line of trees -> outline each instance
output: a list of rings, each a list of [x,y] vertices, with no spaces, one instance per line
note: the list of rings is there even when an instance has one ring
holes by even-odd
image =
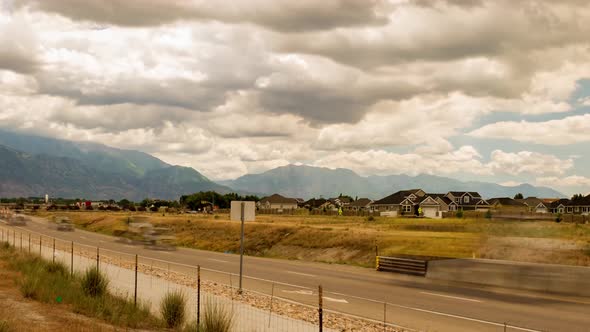
[[[197,210],[214,206],[223,209],[230,208],[231,201],[237,200],[242,201],[260,201],[259,197],[255,195],[247,195],[243,196],[236,193],[220,194],[213,191],[199,192],[193,194],[181,196],[179,200],[173,200],[145,199],[140,202],[135,202],[128,199],[122,199],[118,201],[112,200],[98,200],[106,205],[117,205],[121,209],[134,211],[137,207],[143,210],[150,209],[156,210],[162,207],[177,208],[187,208],[191,210]],[[25,198],[0,198],[0,202],[5,203],[16,203],[17,205],[32,204],[44,204],[44,198],[31,197]],[[78,202],[84,202],[88,200],[84,199],[75,199],[51,198],[51,204],[56,206],[59,205],[72,205]]]
[[[216,206],[222,209],[230,208],[231,201],[260,201],[259,197],[255,195],[247,195],[243,196],[236,193],[231,193],[223,195],[213,191],[209,191],[205,192],[200,192],[189,195],[182,195],[179,202],[181,206],[182,206],[192,210],[197,210]]]

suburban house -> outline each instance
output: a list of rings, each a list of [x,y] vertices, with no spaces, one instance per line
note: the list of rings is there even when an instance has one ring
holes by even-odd
[[[352,202],[344,207],[346,210],[357,211],[364,211],[369,210],[370,207],[373,202],[374,201],[367,198],[361,198]]]
[[[549,207],[552,202],[556,200],[557,199],[542,199],[535,197],[529,197],[525,199],[517,199],[517,201],[522,203],[526,205],[528,208],[528,212],[541,213],[546,213],[550,212],[550,211]]]
[[[489,201],[484,200],[478,192],[469,192],[453,191],[449,191],[445,196],[457,204],[457,209],[466,211],[469,210],[489,210],[490,206]]]
[[[418,212],[417,201],[424,197],[426,194],[422,189],[413,189],[411,190],[403,190],[376,201],[371,205],[373,210],[381,212],[381,214],[390,216],[407,215],[416,215]]]
[[[312,198],[303,203],[303,207],[308,209],[311,210],[316,209],[320,209],[320,208],[327,200],[322,198],[316,199],[317,198]]]
[[[503,197],[499,198],[493,198],[489,200],[489,202],[492,208],[497,211],[516,212],[528,212],[529,208],[526,204],[515,199],[507,197]]]
[[[441,210],[442,212],[451,211],[457,211],[458,209],[458,204],[454,201],[449,198],[446,194],[426,194],[436,200],[440,205],[441,206]]]
[[[257,207],[262,209],[283,210],[298,209],[298,203],[297,199],[284,197],[278,194],[273,194],[273,195],[263,198],[257,203]]]
[[[562,214],[566,212],[566,205],[570,204],[570,199],[560,199],[551,203],[549,207],[549,211],[552,213],[558,214]]]
[[[442,218],[442,212],[452,211],[457,210],[459,205],[444,194],[429,194],[420,189],[407,190],[399,191],[391,195],[372,203],[371,206],[372,210],[381,212],[382,215],[390,216],[407,215],[422,216],[430,218]]]
[[[325,201],[320,207],[320,209],[330,211],[336,211],[340,209],[340,208],[344,209],[349,205],[350,205],[352,201],[350,198],[346,197],[338,197],[336,198],[331,198]]]
[[[566,213],[571,213],[575,214],[588,215],[590,214],[590,195],[585,196],[578,199],[571,200],[566,204]]]

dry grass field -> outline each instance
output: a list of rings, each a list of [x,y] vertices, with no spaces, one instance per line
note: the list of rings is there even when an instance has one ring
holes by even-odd
[[[369,266],[373,266],[376,246],[380,255],[410,255],[456,257],[475,257],[547,263],[590,266],[590,225],[534,221],[493,221],[486,219],[413,219],[377,217],[372,220],[364,217],[292,215],[259,215],[256,222],[247,223],[245,234],[245,250],[248,255]],[[177,245],[194,248],[224,252],[238,252],[240,224],[229,220],[229,215],[209,215],[109,212],[37,212],[39,216],[67,215],[80,228],[112,235],[126,231],[126,222],[140,216],[146,217],[151,223],[173,228],[176,234]]]

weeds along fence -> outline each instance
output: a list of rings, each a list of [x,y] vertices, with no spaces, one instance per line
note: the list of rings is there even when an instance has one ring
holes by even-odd
[[[519,211],[513,211],[491,210],[488,216],[486,211],[463,211],[463,218],[503,220],[524,221],[556,221],[559,216],[561,222],[572,223],[586,223],[590,222],[590,215],[572,214],[563,214],[561,215],[549,213],[542,213]],[[442,217],[445,218],[457,218],[457,211],[451,211],[449,212],[443,212]]]
[[[72,274],[83,272],[90,268],[98,268],[109,280],[108,290],[114,294],[148,304],[154,313],[158,314],[163,297],[170,292],[182,292],[187,300],[186,318],[191,321],[203,322],[210,307],[218,307],[232,316],[232,331],[244,332],[257,331],[383,331],[387,332],[412,331],[393,323],[399,318],[391,313],[396,305],[349,296],[324,290],[321,286],[310,288],[244,276],[242,292],[238,288],[239,276],[235,274],[126,253],[53,238],[20,227],[8,226],[0,223],[0,241],[7,242],[18,250],[40,256],[46,260],[63,263]]]
[[[260,215],[296,215],[301,216],[314,215],[321,216],[339,216],[340,214],[338,210],[331,210],[315,209],[309,210],[305,208],[299,208],[297,209],[259,209],[255,212]],[[381,215],[379,211],[355,210],[344,209],[341,215],[346,216],[367,217],[372,216],[376,217]]]

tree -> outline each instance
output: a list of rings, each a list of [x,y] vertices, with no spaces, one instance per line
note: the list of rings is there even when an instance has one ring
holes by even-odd
[[[515,195],[514,198],[515,199],[524,199],[524,197],[522,193],[519,193]]]
[[[571,199],[573,201],[577,201],[585,197],[581,194],[574,194]]]
[[[129,209],[129,208],[132,204],[132,202],[126,199],[122,199],[122,200],[118,202],[118,204],[121,208],[125,209]]]

